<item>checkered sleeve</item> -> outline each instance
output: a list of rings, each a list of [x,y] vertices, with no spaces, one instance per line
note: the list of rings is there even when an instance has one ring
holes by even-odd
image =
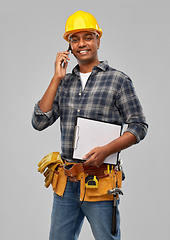
[[[137,139],[137,143],[145,137],[147,133],[148,124],[146,122],[145,116],[144,116],[142,107],[139,100],[137,96],[131,80],[128,78],[124,78],[120,91],[118,95],[117,103],[116,103],[119,110],[124,123],[129,125],[128,126],[125,132],[129,132],[133,134],[136,138]]]
[[[44,113],[42,112],[39,106],[39,102],[35,104],[35,105],[32,117],[32,125],[36,130],[41,131],[53,124],[58,118],[59,117],[59,113],[57,103],[57,101],[56,100],[53,104],[53,108],[48,112]]]

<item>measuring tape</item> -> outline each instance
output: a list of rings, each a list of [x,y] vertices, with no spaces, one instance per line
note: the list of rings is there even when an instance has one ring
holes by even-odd
[[[85,180],[85,184],[86,188],[98,188],[98,178],[94,175],[91,175],[87,176]]]

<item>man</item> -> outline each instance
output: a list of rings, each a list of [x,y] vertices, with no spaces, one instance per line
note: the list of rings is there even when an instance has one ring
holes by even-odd
[[[82,158],[86,160],[83,165],[84,168],[91,166],[97,169],[105,166],[104,161],[110,155],[116,153],[137,143],[145,137],[148,127],[139,101],[137,97],[131,80],[127,75],[110,67],[106,61],[100,62],[98,58],[98,50],[100,46],[100,39],[102,35],[102,31],[93,15],[82,11],[78,11],[69,17],[66,23],[65,32],[63,36],[65,40],[69,42],[69,48],[79,63],[70,74],[66,74],[66,70],[69,62],[69,50],[58,53],[55,62],[55,73],[45,93],[40,101],[36,104],[32,120],[33,127],[38,130],[43,130],[60,118],[62,158],[72,159],[72,146],[74,134],[74,128],[76,116],[81,116],[111,123],[123,125],[125,123],[129,125],[126,130],[120,137],[104,146],[96,146]],[[118,208],[116,214],[116,235],[111,234],[113,199],[109,196],[89,198],[85,195],[83,204],[80,204],[80,193],[82,186],[79,178],[74,182],[68,177],[62,194],[54,193],[53,209],[51,219],[50,240],[67,240],[78,239],[84,217],[88,219],[95,239],[102,240],[120,239],[120,220]],[[55,184],[61,186],[63,181],[56,180]],[[53,179],[53,190],[55,188]],[[100,182],[105,181],[104,177]],[[119,200],[117,200],[117,205],[119,204]]]

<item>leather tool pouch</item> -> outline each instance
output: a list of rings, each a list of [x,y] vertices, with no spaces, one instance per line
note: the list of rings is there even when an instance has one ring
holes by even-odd
[[[59,166],[57,171],[54,172],[53,180],[52,185],[53,190],[57,195],[62,196],[63,196],[65,189],[67,181],[67,176],[65,176],[64,171],[64,170],[63,166]]]
[[[107,191],[116,187],[121,188],[122,180],[122,172],[120,171],[116,172],[114,171],[105,177],[99,179],[98,188],[86,188],[86,192],[85,196],[84,201],[100,201],[109,200],[113,200],[113,196],[107,194]]]
[[[87,169],[84,169],[82,164],[70,164],[70,163],[64,166],[59,166],[57,171],[54,172],[52,186],[55,193],[60,196],[63,196],[65,189],[67,181],[67,178],[72,181],[80,181],[80,200],[81,202],[83,198],[84,200],[85,201],[102,201],[113,200],[113,196],[107,194],[107,191],[116,187],[121,188],[122,182],[122,172],[120,171],[112,171],[112,173],[107,174],[107,170],[99,169],[97,173],[94,169],[90,169],[90,173],[88,168],[88,173],[87,174]],[[99,188],[86,188],[85,185],[85,181],[86,177],[91,174],[93,174],[97,176],[99,180],[98,187]]]
[[[57,170],[55,170],[53,178],[52,186],[53,190],[57,195],[62,196],[63,196],[67,182],[67,177],[70,181],[74,181],[78,182],[77,175],[78,173],[78,175],[82,172],[84,171],[82,164],[67,164],[64,166],[59,166]]]
[[[70,181],[78,182],[77,175],[79,173],[83,172],[84,170],[83,165],[80,163],[76,163],[78,164],[69,164],[64,166],[64,174],[67,176]]]

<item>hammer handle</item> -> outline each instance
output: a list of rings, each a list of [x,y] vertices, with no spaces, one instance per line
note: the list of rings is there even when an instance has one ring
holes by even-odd
[[[114,235],[115,237],[116,233],[116,213],[117,207],[115,206],[113,206],[112,219],[112,226],[111,231],[112,235]]]

